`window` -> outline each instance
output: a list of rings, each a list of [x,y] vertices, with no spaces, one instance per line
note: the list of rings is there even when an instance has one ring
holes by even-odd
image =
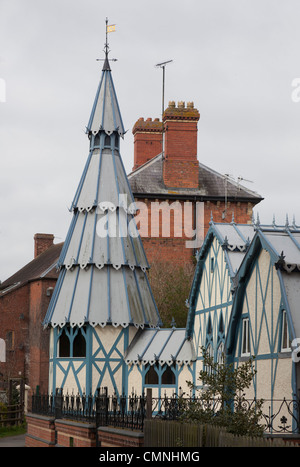
[[[86,338],[85,340],[86,329],[85,327],[72,329],[70,326],[65,326],[61,332],[58,342],[58,355],[60,358],[79,357],[86,357]]]
[[[214,271],[214,258],[211,258],[211,268],[210,269],[212,274]]]
[[[205,346],[206,350],[206,354],[208,358],[214,359],[213,337],[213,331],[211,319],[211,317],[209,314],[206,332],[206,344]],[[211,371],[211,366],[203,368],[206,369],[204,370],[210,373]]]
[[[289,332],[288,328],[287,315],[286,310],[282,310],[282,326],[281,345],[281,350],[282,352],[286,352],[291,351],[291,345],[289,337]]]
[[[10,351],[14,350],[15,343],[14,340],[14,331],[8,331],[6,335],[7,350]]]
[[[111,137],[109,135],[105,135],[105,139],[104,146],[106,147],[110,147],[111,145]]]
[[[209,359],[208,364],[203,367],[204,371],[208,373],[210,376],[212,373],[212,366],[214,362],[214,355],[213,348],[211,344],[209,344],[206,349],[206,354]]]
[[[250,356],[250,335],[249,318],[244,318],[242,321],[242,343],[241,356]]]
[[[224,360],[225,356],[224,357],[225,347],[224,343],[225,341],[225,328],[224,326],[223,315],[221,311],[220,316],[218,334],[218,339],[217,356],[217,360],[218,364],[224,364]]]
[[[165,366],[160,368],[158,363],[154,364],[156,365],[149,365],[149,369],[146,374],[145,377],[145,384],[150,385],[160,385],[158,384],[167,385],[173,385],[177,382],[176,381],[175,375],[172,369],[173,368],[175,368],[175,366],[171,367],[167,365],[163,365]]]
[[[74,340],[73,341],[73,357],[86,357],[86,340],[83,334],[83,333],[85,329],[84,328],[80,328],[75,336]]]
[[[70,341],[69,334],[66,328],[64,328],[59,339],[58,353],[59,357],[70,357]]]
[[[154,365],[151,365],[147,373],[146,374],[145,380],[145,384],[156,385],[158,384],[158,373],[157,373]]]
[[[217,354],[217,360],[218,364],[224,364],[224,342],[221,342],[218,347]]]
[[[174,372],[173,372],[171,367],[167,366],[167,367],[162,375],[162,384],[165,385],[170,385],[175,384],[175,376]]]

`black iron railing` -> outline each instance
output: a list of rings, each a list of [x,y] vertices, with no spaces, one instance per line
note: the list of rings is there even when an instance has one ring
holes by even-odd
[[[108,394],[107,388],[100,388],[95,395],[63,394],[62,390],[57,390],[55,395],[33,394],[32,399],[32,412],[37,414],[48,415],[55,417],[95,423],[96,427],[105,426],[119,427],[142,431],[145,418],[159,418],[163,420],[178,420],[184,410],[192,403],[202,403],[199,399],[192,397],[185,397],[176,395],[159,397],[159,398],[152,397],[151,389],[146,395],[137,396],[136,394],[126,395]],[[264,428],[264,432],[270,434],[300,434],[299,416],[300,412],[300,404],[298,399],[288,400],[284,398],[283,400],[264,400],[260,423]],[[217,413],[221,406],[222,401],[218,399],[209,402],[210,408]],[[255,406],[255,399],[253,400],[242,400],[249,410]],[[234,401],[233,406],[238,407],[239,401]]]
[[[55,395],[51,394],[34,394],[32,397],[32,413],[51,416],[58,418],[63,418],[87,422],[94,422],[97,427],[106,426],[120,427],[139,430],[143,430],[145,415],[146,398],[143,396],[138,396],[134,394],[127,396],[123,394],[121,395],[114,394],[109,396],[106,388],[102,388],[97,391],[96,396],[88,395],[63,394],[62,390],[57,390]]]

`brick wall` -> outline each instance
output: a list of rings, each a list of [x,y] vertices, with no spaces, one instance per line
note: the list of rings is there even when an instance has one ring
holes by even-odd
[[[86,423],[80,423],[72,421],[61,419],[63,420],[56,420],[55,424],[57,445],[64,447],[96,447],[96,430],[94,424]]]
[[[167,187],[187,188],[198,188],[199,180],[197,153],[197,126],[200,115],[197,109],[194,108],[194,105],[191,101],[186,107],[184,102],[179,102],[176,108],[175,101],[170,101],[168,107],[165,111],[163,117],[165,136],[165,143],[164,154],[165,158],[163,164],[163,176],[164,182]]]
[[[56,281],[52,279],[43,280],[35,281],[29,284],[30,290],[30,315],[29,338],[30,346],[29,348],[28,383],[32,391],[35,391],[37,385],[42,393],[46,393],[48,389],[48,376],[49,354],[49,330],[42,327],[42,322],[46,313]]]
[[[162,131],[163,125],[161,121],[157,118],[153,120],[149,118],[145,121],[144,118],[140,118],[135,124],[132,130],[134,137],[134,163],[133,170],[135,170],[149,160],[161,153],[162,149]]]
[[[25,439],[25,447],[54,447],[56,443],[55,437],[55,419],[52,417],[48,417],[39,415],[27,414],[26,418],[27,424],[27,431]]]
[[[27,431],[25,439],[25,447],[96,447],[97,445],[101,447],[142,447],[144,442],[144,433],[131,430],[103,427],[96,429],[95,424],[91,423],[82,423],[70,420],[58,419],[50,417],[33,414],[27,414],[26,420],[27,422]]]
[[[8,293],[0,297],[0,338],[4,339],[6,343],[6,363],[0,363],[0,371],[3,375],[4,379],[23,376],[28,377],[25,363],[27,356],[29,342],[28,339],[29,313],[29,291],[28,287],[24,286],[15,289],[13,293]]]
[[[183,201],[177,201],[178,207],[178,213],[182,213],[180,229],[176,220],[177,214],[170,208],[170,234],[168,235],[167,229],[163,230],[165,226],[163,225],[164,215],[160,209],[165,203],[166,207],[166,217],[170,206],[176,206],[176,202],[171,200],[167,201],[158,199],[152,200],[139,198],[137,201],[142,201],[141,208],[136,217],[136,220],[140,233],[149,264],[156,262],[171,262],[175,265],[183,265],[189,263],[193,264],[194,248],[187,248],[186,242],[192,240],[191,231],[195,229],[194,210],[194,203],[190,202],[191,209],[185,210]],[[203,204],[203,219],[199,219],[197,222],[204,221],[203,240],[209,228],[209,223],[212,217],[215,222],[231,222],[233,217],[236,223],[242,223],[246,224],[251,222],[253,205],[247,202],[228,202],[225,209],[225,202],[217,201],[205,201]],[[191,228],[184,231],[185,224]],[[176,227],[174,229],[174,219]]]
[[[49,331],[43,329],[42,323],[51,298],[51,289],[55,288],[56,279],[44,279],[26,283],[18,288],[12,289],[0,297],[0,338],[4,339],[6,343],[6,362],[0,364],[0,371],[4,379],[24,377],[26,382],[30,387],[30,395],[39,385],[41,392],[47,392],[48,386],[49,346]],[[13,333],[11,343],[9,337],[9,333]],[[50,288],[50,294],[46,292]],[[29,396],[29,404],[31,400]]]
[[[34,237],[34,258],[35,258],[39,255],[45,251],[51,246],[53,245],[54,237],[54,235],[52,234],[37,233]]]

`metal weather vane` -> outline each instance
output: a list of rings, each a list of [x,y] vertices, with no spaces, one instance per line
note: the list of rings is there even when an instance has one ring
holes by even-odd
[[[105,59],[95,59],[98,61],[104,61],[104,69],[107,65],[109,69],[108,55],[110,51],[109,48],[108,37],[108,33],[113,32],[115,32],[116,28],[116,26],[115,24],[109,25],[108,22],[108,18],[106,18],[106,38],[104,46]],[[117,59],[109,59],[112,61],[117,61]]]

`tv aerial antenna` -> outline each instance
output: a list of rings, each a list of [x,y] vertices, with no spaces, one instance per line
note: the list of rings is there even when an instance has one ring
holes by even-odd
[[[246,179],[241,176],[237,177],[237,182],[235,179],[231,174],[224,174],[225,190],[225,195],[224,210],[222,214],[222,218],[225,219],[227,213],[228,197],[228,182],[229,180],[235,183],[237,188],[237,192],[241,189],[240,182],[243,181],[251,183],[253,183],[253,181]]]
[[[174,61],[172,60],[167,60],[167,61],[159,63],[154,66],[157,68],[162,68],[163,72],[162,89],[162,111],[161,115],[162,121],[163,122],[164,105],[165,93],[165,71],[166,65]],[[164,130],[162,130],[162,159],[164,159]]]
[[[162,62],[155,65],[158,68],[162,68],[163,72],[162,92],[162,114],[163,116],[164,108],[164,102],[165,84],[165,71],[166,65],[174,61],[172,60],[167,60],[169,61]]]

